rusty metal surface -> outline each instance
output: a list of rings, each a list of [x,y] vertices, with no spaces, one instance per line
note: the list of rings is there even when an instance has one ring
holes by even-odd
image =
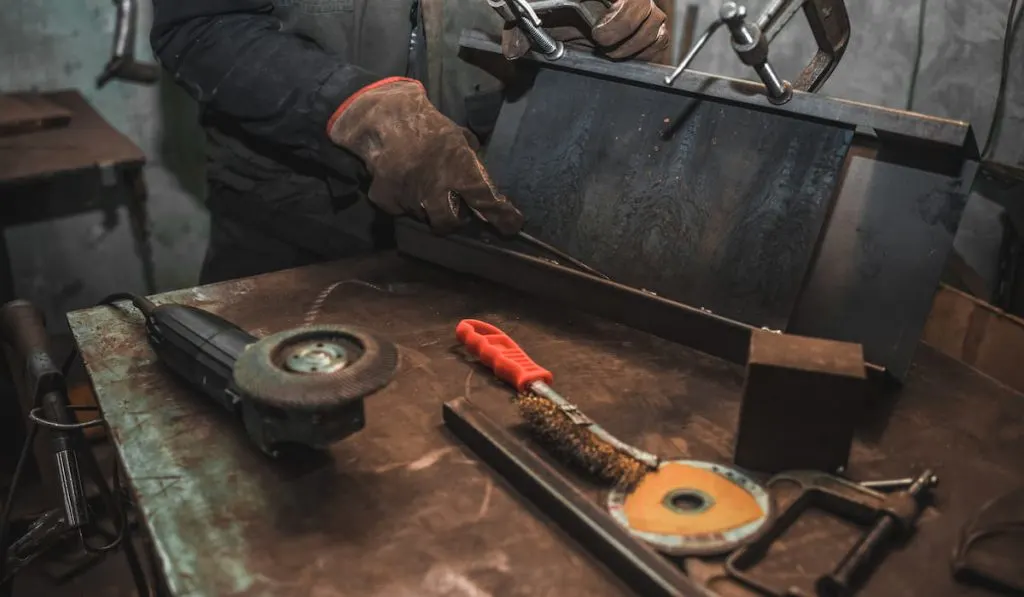
[[[452,335],[456,322],[471,316],[499,324],[556,376],[554,385],[617,436],[663,456],[729,460],[742,385],[742,368],[623,326],[547,306],[494,286],[386,255],[363,260],[306,268],[159,296],[212,310],[261,336],[306,322],[355,324],[371,327],[400,346],[401,366],[393,385],[367,401],[367,429],[333,447],[328,458],[272,463],[253,449],[239,429],[213,406],[180,386],[157,367],[138,327],[110,308],[70,313],[69,319],[171,589],[176,595],[514,595],[625,595],[613,577],[523,503],[441,428],[441,403],[463,395],[507,425],[514,422],[508,391],[478,367],[466,363]],[[861,478],[898,478],[918,466],[934,466],[942,479],[935,508],[926,513],[910,546],[890,556],[872,577],[866,595],[965,595],[943,571],[960,527],[988,499],[1024,480],[1024,398],[924,347],[900,396],[881,399],[855,442],[850,473]],[[371,281],[386,292],[344,280]],[[832,543],[826,533],[805,540]]]
[[[759,327],[786,329],[834,199],[840,171],[853,137],[853,127],[779,118],[710,98],[682,98],[670,91],[618,84],[583,73],[541,69],[519,105],[506,103],[490,140],[486,161],[493,180],[524,212],[530,233],[585,261],[614,280]]]

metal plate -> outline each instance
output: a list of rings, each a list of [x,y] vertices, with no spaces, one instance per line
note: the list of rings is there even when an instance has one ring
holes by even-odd
[[[681,98],[670,92],[623,85],[574,72],[541,69],[521,106],[505,106],[492,137],[485,162],[497,185],[527,215],[529,232],[590,264],[619,282],[757,326],[785,329],[833,199],[840,169],[852,139],[853,129],[804,121],[791,121],[725,103]]]
[[[508,82],[514,91],[503,108],[486,160],[496,172],[515,171],[521,180],[502,179],[514,200],[526,206],[527,215],[544,214],[570,230],[569,239],[542,238],[602,269],[601,259],[613,260],[627,271],[618,280],[638,290],[659,291],[659,275],[687,276],[665,284],[684,288],[682,294],[665,296],[749,324],[800,334],[861,343],[867,359],[886,368],[898,380],[906,376],[977,170],[977,145],[968,123],[798,92],[783,106],[773,106],[764,98],[762,85],[688,71],[669,88],[660,83],[671,68],[652,64],[610,62],[580,51],[567,51],[565,58],[552,62],[530,55],[519,61],[521,79]],[[778,231],[752,218],[747,229],[720,228],[706,238],[716,250],[665,252],[660,237],[689,235],[693,231],[676,223],[680,211],[664,209],[663,197],[677,190],[647,181],[648,192],[635,202],[603,198],[604,211],[574,199],[601,181],[626,197],[634,192],[623,172],[660,177],[665,159],[631,140],[633,151],[624,150],[616,139],[581,136],[578,144],[562,147],[564,130],[589,117],[613,128],[624,114],[635,114],[641,129],[653,123],[638,116],[663,95],[676,103],[678,112],[696,106],[687,117],[661,124],[683,129],[710,104],[747,109],[782,128],[819,123],[855,131],[850,150],[838,174],[837,197],[798,285],[795,302],[784,295],[791,282],[760,274],[757,265],[790,262],[777,271],[798,272],[806,239],[773,245],[760,232],[779,238]],[[728,179],[726,170],[733,170],[733,139],[715,135],[699,149],[710,155],[679,153],[704,165],[678,184],[698,187],[707,178]],[[538,95],[559,106],[532,146],[518,140]],[[572,180],[554,180],[562,194],[530,186],[535,173],[517,162],[531,166],[547,184],[560,173],[544,160],[553,154],[573,165]],[[473,33],[465,33],[461,41],[466,57],[500,55],[499,46]],[[571,81],[573,77],[587,79],[599,93],[580,95],[571,85],[548,90],[546,81]],[[702,212],[686,215],[687,224],[721,226],[722,219]],[[551,227],[551,235],[564,233],[555,224],[535,219],[526,225],[529,232]],[[812,179],[793,176],[772,181],[790,186]],[[632,244],[613,237],[619,231],[632,234]],[[548,199],[544,206],[535,206],[534,190]],[[740,134],[736,147],[750,149],[749,141]],[[631,314],[613,315],[618,322],[638,317]],[[814,227],[801,223],[795,238]],[[605,112],[591,114],[591,104],[599,104]],[[592,153],[615,154],[595,162]],[[702,263],[678,263],[696,255]],[[759,260],[759,253],[769,253],[773,259]],[[787,301],[793,309],[780,316]],[[567,75],[565,79],[552,78],[549,73]],[[526,197],[511,193],[523,187]],[[619,98],[607,105],[605,95]]]

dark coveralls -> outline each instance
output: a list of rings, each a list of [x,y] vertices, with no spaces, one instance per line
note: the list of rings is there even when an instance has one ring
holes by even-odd
[[[472,28],[498,33],[502,22],[484,0],[156,0],[151,42],[158,60],[200,105],[207,142],[208,207],[211,215],[210,243],[199,278],[203,284],[372,251],[391,244],[392,219],[361,198],[368,178],[360,159],[330,142],[324,127],[340,101],[369,84],[388,76],[408,76],[425,82],[431,102],[448,117],[485,138],[501,103],[499,81],[456,58],[460,30]]]

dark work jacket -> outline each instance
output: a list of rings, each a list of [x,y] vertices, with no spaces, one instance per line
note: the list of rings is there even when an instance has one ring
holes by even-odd
[[[310,244],[304,248],[330,256],[331,250],[317,246],[316,235],[303,230],[282,230],[290,216],[309,215],[369,242],[369,224],[375,214],[360,195],[367,182],[364,167],[354,155],[333,145],[326,135],[327,121],[339,105],[351,94],[374,81],[391,76],[411,76],[425,81],[432,100],[443,112],[461,124],[466,124],[466,100],[469,95],[494,96],[501,85],[484,72],[456,59],[458,34],[466,27],[496,31],[501,22],[483,0],[154,0],[154,21],[150,40],[157,58],[174,80],[200,104],[202,124],[207,134],[208,203],[214,217],[258,218],[263,226],[278,227],[289,242]]]

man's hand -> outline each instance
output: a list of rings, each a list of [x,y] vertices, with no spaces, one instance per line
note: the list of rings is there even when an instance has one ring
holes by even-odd
[[[577,27],[553,22],[544,29],[558,40],[570,44],[586,47],[597,47],[604,55],[616,60],[634,59],[662,64],[667,62],[669,55],[669,36],[666,23],[666,15],[650,0],[616,0],[600,19],[589,34],[582,33]],[[502,36],[502,47],[504,55],[511,60],[523,57],[530,49],[529,41],[519,28],[507,24]]]
[[[523,223],[522,215],[494,186],[474,150],[475,138],[435,109],[426,96],[421,84],[413,79],[394,78],[383,80],[360,90],[339,107],[329,123],[328,134],[334,143],[352,152],[362,159],[372,177],[368,195],[372,202],[392,215],[408,214],[425,220],[439,233],[450,232],[459,226],[464,216],[458,197],[504,234],[511,235],[519,231]]]

